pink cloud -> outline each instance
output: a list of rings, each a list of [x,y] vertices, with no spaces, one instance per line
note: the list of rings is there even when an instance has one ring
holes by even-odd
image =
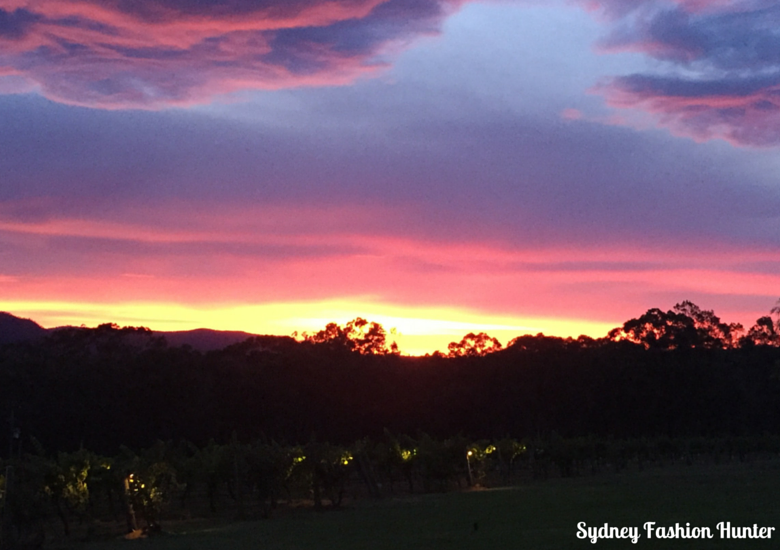
[[[769,0],[572,0],[582,6],[588,11],[601,13],[611,19],[618,19],[639,11],[650,12],[675,6],[690,13],[698,13],[710,11],[747,9],[758,4],[767,4]]]
[[[707,84],[680,80],[671,81],[663,79],[637,75],[629,77],[617,78],[599,88],[610,106],[625,109],[638,109],[656,116],[657,123],[669,129],[675,134],[692,138],[700,142],[719,138],[738,146],[774,146],[780,144],[780,82],[740,93],[729,94],[724,82],[715,83],[718,88],[708,93],[705,89]]]
[[[724,139],[735,145],[767,147],[780,145],[780,52],[780,38],[776,32],[780,19],[780,5],[768,0],[713,1],[685,0],[670,2],[647,0],[624,5],[623,11],[617,10],[617,3],[604,1],[590,4],[614,15],[608,35],[599,43],[598,50],[604,53],[627,51],[638,52],[661,62],[656,72],[615,77],[597,89],[612,107],[641,111],[652,115],[658,125],[670,129],[673,133],[699,140]]]
[[[438,31],[439,25],[464,0],[312,0],[251,2],[238,0],[217,3],[159,0],[155,2],[96,2],[88,0],[43,0],[14,3],[0,9],[0,66],[36,84],[45,96],[59,102],[111,109],[132,107],[152,109],[210,101],[214,96],[242,89],[274,89],[303,86],[341,85],[377,71],[386,65],[381,56],[416,36]]]
[[[618,323],[653,306],[668,307],[681,300],[706,295],[706,306],[729,318],[719,304],[728,304],[731,296],[773,297],[780,285],[779,274],[745,268],[749,264],[780,262],[777,251],[721,246],[717,251],[701,242],[660,246],[656,249],[617,242],[572,246],[510,245],[499,240],[433,239],[395,232],[412,213],[354,206],[328,208],[221,206],[217,212],[202,203],[188,206],[166,204],[152,210],[128,207],[92,217],[56,215],[13,216],[0,210],[0,239],[6,246],[3,274],[0,278],[0,301],[95,303],[143,302],[198,305],[221,304],[254,304],[342,299],[394,304],[400,307],[458,307],[488,314],[568,318]],[[180,214],[174,217],[161,215],[174,210]],[[40,267],[30,258],[42,258]]]

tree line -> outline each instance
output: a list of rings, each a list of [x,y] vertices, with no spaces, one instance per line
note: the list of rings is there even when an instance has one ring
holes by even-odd
[[[780,433],[780,355],[778,321],[770,315],[745,332],[686,301],[667,312],[654,309],[612,331],[602,339],[523,335],[504,346],[486,334],[470,334],[449,346],[448,352],[422,357],[403,357],[388,343],[384,327],[358,318],[342,327],[334,323],[315,334],[292,337],[261,336],[205,354],[186,346],[172,347],[148,329],[112,325],[57,330],[41,342],[9,344],[0,349],[0,414],[15,415],[16,428],[26,437],[35,437],[45,448],[66,451],[86,447],[100,453],[114,453],[123,445],[141,449],[157,441],[183,438],[201,447],[211,440],[226,442],[235,432],[242,441],[264,438],[295,445],[315,439],[340,444],[381,435],[386,428],[395,433],[428,433],[435,437],[537,437],[555,431],[565,437],[593,435],[618,437],[734,435]]]

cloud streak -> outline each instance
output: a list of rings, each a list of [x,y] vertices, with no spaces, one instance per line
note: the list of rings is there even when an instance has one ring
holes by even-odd
[[[463,0],[319,0],[213,1],[179,0],[94,2],[89,0],[45,0],[14,2],[0,8],[0,75],[9,74],[36,88],[49,99],[65,103],[102,108],[160,108],[208,102],[217,95],[244,89],[273,89],[346,84],[383,68],[389,63],[385,57],[421,35],[436,33],[444,19],[459,7]]]
[[[163,214],[172,207],[164,204],[155,209],[122,209],[100,216],[5,216],[0,232],[4,261],[0,287],[0,301],[68,301],[90,303],[158,302],[190,304],[204,309],[215,305],[309,302],[337,299],[358,303],[393,304],[397,307],[457,307],[492,315],[509,315],[515,318],[578,318],[600,323],[618,322],[646,307],[650,294],[662,305],[703,296],[708,307],[716,306],[733,293],[765,305],[771,303],[780,278],[776,275],[777,252],[746,247],[730,247],[719,250],[685,242],[657,250],[621,242],[583,246],[520,244],[433,239],[426,235],[397,235],[392,228],[404,219],[402,213],[357,206],[315,213],[296,207],[283,208],[235,207],[210,214],[208,204],[191,204],[172,219]],[[282,228],[273,219],[289,220]],[[766,264],[748,269],[747,264]]]
[[[612,107],[641,110],[652,115],[659,124],[676,134],[690,137],[698,141],[723,139],[737,146],[771,147],[780,145],[780,36],[780,4],[766,0],[680,0],[673,2],[658,0],[640,0],[628,3],[605,1],[587,3],[609,19],[611,30],[597,46],[601,52],[639,52],[661,64],[657,71],[617,76],[606,81],[596,88]]]

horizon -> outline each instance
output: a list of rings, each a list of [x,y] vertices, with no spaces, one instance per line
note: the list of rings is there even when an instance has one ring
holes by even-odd
[[[397,331],[402,352],[417,355],[440,350],[470,332],[486,332],[503,343],[522,334],[597,337],[654,307],[666,310],[687,299],[747,329],[774,306],[780,291],[780,122],[778,36],[780,6],[767,0],[560,0],[550,1],[399,0],[219,2],[157,0],[106,5],[96,0],[6,0],[0,3],[0,156],[0,308],[48,326],[116,324],[166,330],[206,328],[286,335],[362,317]]]
[[[379,324],[386,330],[388,344],[396,343],[402,355],[416,357],[428,355],[438,352],[447,353],[448,344],[458,342],[469,333],[485,333],[498,340],[503,348],[507,347],[512,339],[526,335],[576,339],[581,336],[597,339],[608,338],[610,330],[620,328],[629,318],[611,325],[604,324],[605,329],[600,333],[586,333],[575,329],[564,333],[539,330],[533,327],[513,327],[497,324],[461,323],[449,321],[410,319],[388,316],[343,315],[328,319],[308,319],[309,325],[302,329],[296,329],[291,332],[279,332],[286,327],[285,321],[276,325],[267,322],[268,317],[263,317],[265,325],[240,326],[233,321],[226,325],[203,325],[193,321],[176,320],[168,324],[129,324],[108,320],[91,324],[72,322],[42,322],[34,317],[8,311],[0,311],[21,319],[32,321],[46,330],[71,327],[93,329],[104,324],[114,324],[122,328],[146,328],[154,332],[184,332],[202,330],[221,332],[241,332],[256,336],[290,337],[297,340],[316,333],[332,322],[342,326],[359,317]],[[743,329],[742,334],[746,335],[753,323],[737,323]],[[570,329],[580,325],[573,321],[570,325],[564,324],[556,326]],[[722,322],[729,324],[735,321],[718,317]],[[252,329],[251,326],[277,327]],[[656,308],[666,312],[674,308]],[[641,312],[631,318],[637,318],[646,312]],[[127,319],[138,319],[139,317],[131,315]],[[410,328],[400,331],[398,326]],[[437,333],[431,328],[440,328]]]
[[[217,320],[217,324],[203,325],[195,321],[176,320],[169,322],[132,324],[136,320],[151,320],[140,315],[123,315],[112,319],[90,315],[91,323],[80,322],[84,317],[76,317],[70,320],[58,313],[47,322],[35,317],[35,313],[4,311],[16,317],[30,320],[46,329],[73,327],[95,328],[105,323],[114,323],[122,327],[144,327],[156,332],[188,331],[201,329],[218,331],[243,332],[255,335],[290,336],[315,333],[324,328],[327,323],[332,322],[343,325],[357,317],[362,317],[371,322],[377,322],[387,331],[388,342],[396,342],[402,355],[421,356],[439,351],[446,353],[448,344],[459,341],[469,332],[486,332],[506,346],[511,339],[522,335],[543,333],[547,336],[570,337],[576,338],[583,334],[575,329],[563,334],[555,334],[532,327],[515,327],[493,323],[467,323],[426,319],[407,319],[384,315],[369,316],[340,314],[332,319],[307,318],[308,323],[285,333],[289,322],[284,320],[275,324],[264,319],[265,324],[241,325],[241,321],[225,320],[225,324],[219,324],[219,315],[208,318]],[[607,331],[619,325],[610,326],[601,335],[587,334],[595,338],[605,336]],[[562,327],[576,327],[576,323]]]

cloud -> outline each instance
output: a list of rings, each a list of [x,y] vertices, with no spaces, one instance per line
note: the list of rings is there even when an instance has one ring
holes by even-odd
[[[383,57],[422,35],[436,33],[445,17],[455,10],[464,0],[209,0],[103,1],[81,0],[18,1],[13,7],[0,8],[0,74],[12,74],[27,81],[29,87],[37,87],[46,98],[65,103],[104,108],[157,108],[208,102],[216,95],[243,89],[273,89],[344,84],[382,69],[388,62]]]
[[[34,24],[40,20],[42,16],[24,9],[18,8],[13,11],[7,11],[0,9],[0,37],[5,39],[16,40],[23,38],[28,32]]]
[[[511,246],[486,242],[434,241],[424,235],[400,235],[376,225],[376,218],[394,217],[383,211],[361,211],[360,207],[317,212],[298,208],[272,209],[244,206],[213,212],[206,203],[178,209],[178,216],[163,215],[172,205],[159,205],[157,209],[127,208],[92,216],[71,217],[20,212],[0,229],[0,240],[4,253],[3,271],[0,275],[0,303],[17,314],[25,310],[20,301],[44,307],[49,302],[102,305],[110,312],[113,305],[148,303],[163,309],[170,303],[202,310],[274,304],[348,300],[347,319],[356,316],[370,304],[394,304],[396,310],[449,307],[471,312],[461,320],[486,315],[505,315],[535,326],[538,318],[580,319],[615,325],[653,305],[664,307],[691,298],[731,320],[734,306],[722,310],[730,302],[755,305],[740,321],[751,322],[774,302],[779,283],[777,250],[765,251],[742,246],[721,250],[695,243],[677,243],[654,250],[628,242],[601,243],[597,245],[541,247],[529,242]],[[268,218],[286,219],[285,236]],[[305,314],[317,317],[319,310],[312,306]],[[574,330],[589,331],[579,322]],[[110,316],[100,322],[118,321]],[[320,223],[307,214],[321,217]]]
[[[722,138],[735,145],[764,147],[780,145],[780,74],[774,77],[725,79],[707,81],[642,75],[632,75],[615,79],[599,89],[605,94],[610,105],[625,108],[640,108],[655,115],[660,124],[669,128],[675,133],[691,137],[699,141]]]
[[[708,247],[721,242],[778,248],[780,200],[771,175],[776,168],[770,155],[679,143],[670,148],[666,137],[595,124],[586,119],[561,121],[553,126],[484,105],[454,120],[448,107],[438,111],[439,97],[409,106],[397,104],[400,83],[387,96],[382,82],[369,82],[348,89],[304,90],[282,95],[298,97],[307,106],[289,117],[282,108],[286,125],[282,131],[219,120],[198,111],[138,112],[73,109],[31,96],[6,97],[0,104],[0,150],[7,153],[1,160],[0,200],[17,202],[11,220],[40,223],[54,214],[79,218],[141,199],[145,209],[184,198],[205,202],[218,213],[229,204],[295,205],[309,208],[303,215],[316,231],[354,218],[354,212],[316,216],[316,210],[351,204],[398,209],[404,217],[372,216],[372,224],[397,234],[447,239],[589,245],[612,240],[662,246],[682,240]],[[189,205],[174,206],[167,212],[156,211],[151,222],[189,211]],[[276,227],[287,227],[284,215],[261,217]],[[417,86],[408,87],[400,97],[424,97]],[[370,103],[360,101],[361,93],[372,98]],[[279,94],[264,94],[265,103]],[[235,106],[244,113],[249,106]]]
[[[658,62],[656,72],[617,76],[606,81],[596,88],[613,107],[641,110],[650,113],[658,123],[676,133],[702,141],[720,138],[737,145],[766,147],[780,145],[780,35],[780,4],[766,0],[680,0],[676,2],[648,0],[633,2],[619,11],[614,1],[588,2],[610,17],[611,31],[597,46],[604,53],[627,51],[642,53]]]

